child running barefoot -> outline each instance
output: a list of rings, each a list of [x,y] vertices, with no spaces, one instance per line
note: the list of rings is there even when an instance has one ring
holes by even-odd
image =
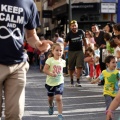
[[[111,55],[107,56],[105,59],[105,63],[107,67],[107,69],[102,71],[101,75],[95,80],[92,80],[91,82],[92,84],[98,82],[100,81],[98,80],[103,80],[103,79],[105,80],[103,94],[105,98],[106,107],[106,111],[107,111],[112,101],[115,97],[118,92],[119,88],[118,85],[118,81],[120,77],[119,71],[116,69],[116,64],[115,57]]]
[[[65,46],[61,43],[54,43],[52,47],[52,51],[51,51],[53,56],[49,57],[46,61],[43,71],[47,74],[46,82],[45,86],[48,92],[48,101],[49,107],[48,111],[49,115],[52,115],[54,112],[54,104],[53,99],[54,101],[54,97],[55,95],[56,104],[57,102],[58,115],[58,119],[60,120],[64,120],[63,116],[62,115],[62,111],[63,107],[62,98],[64,83],[63,71],[63,67],[65,67],[65,60],[62,59],[62,58],[64,47]]]

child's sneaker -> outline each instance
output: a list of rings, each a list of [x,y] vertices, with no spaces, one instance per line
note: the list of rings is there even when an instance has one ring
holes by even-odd
[[[58,120],[64,120],[64,119],[62,115],[58,115]]]
[[[77,83],[74,85],[77,87],[82,87],[81,84]]]
[[[52,107],[49,107],[48,111],[49,115],[53,115],[54,111],[54,102]]]

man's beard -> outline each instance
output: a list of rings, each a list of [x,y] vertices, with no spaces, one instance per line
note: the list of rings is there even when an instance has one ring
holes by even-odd
[[[78,30],[78,28],[74,29],[71,29],[72,32],[76,33]]]

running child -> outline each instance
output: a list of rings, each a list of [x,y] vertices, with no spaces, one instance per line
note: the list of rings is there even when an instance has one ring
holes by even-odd
[[[48,111],[49,115],[52,115],[54,112],[54,97],[55,95],[56,104],[57,102],[58,115],[58,119],[60,120],[64,120],[64,119],[62,115],[63,104],[62,101],[62,97],[64,86],[63,68],[64,66],[65,68],[65,60],[62,59],[63,51],[64,51],[64,47],[63,43],[54,43],[52,46],[51,51],[53,56],[49,57],[46,61],[43,71],[47,74],[46,82],[45,86],[48,92],[48,101],[49,107]]]
[[[116,61],[114,56],[110,55],[105,58],[105,63],[107,68],[104,70],[102,72],[98,78],[94,80],[91,81],[92,84],[95,84],[93,83],[99,82],[99,81],[104,79],[105,80],[103,93],[105,100],[106,106],[106,110],[108,109],[112,101],[115,97],[118,92],[119,88],[118,83],[120,76],[119,72],[116,68]]]

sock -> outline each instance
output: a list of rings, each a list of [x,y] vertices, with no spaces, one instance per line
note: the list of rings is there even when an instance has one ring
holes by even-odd
[[[78,77],[77,79],[77,83],[80,84],[80,81]]]
[[[73,84],[73,79],[71,79],[71,84]]]

